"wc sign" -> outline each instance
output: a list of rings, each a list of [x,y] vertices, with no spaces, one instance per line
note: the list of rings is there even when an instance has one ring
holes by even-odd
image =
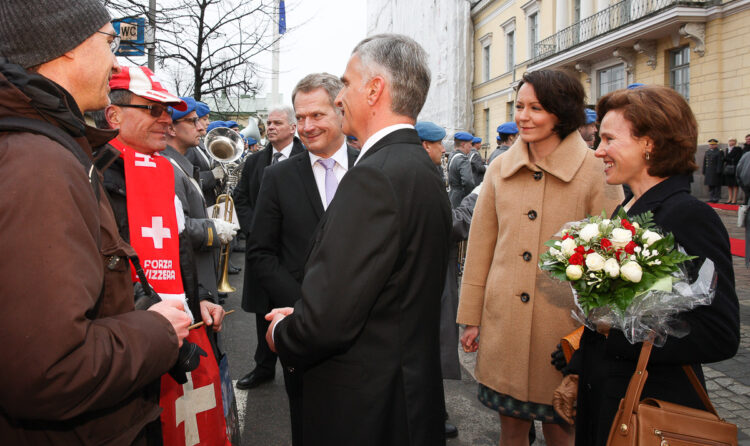
[[[121,41],[120,46],[116,54],[118,56],[141,56],[145,54],[145,39],[146,23],[145,18],[126,18],[122,19],[117,19],[112,21],[115,32],[121,36]]]

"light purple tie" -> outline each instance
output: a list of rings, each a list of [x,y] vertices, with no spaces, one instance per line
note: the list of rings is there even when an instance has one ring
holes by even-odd
[[[326,171],[325,176],[325,182],[326,204],[329,205],[335,194],[338,185],[338,181],[334,173],[333,169],[335,164],[335,160],[331,158],[326,159],[319,159],[317,162],[324,167]]]

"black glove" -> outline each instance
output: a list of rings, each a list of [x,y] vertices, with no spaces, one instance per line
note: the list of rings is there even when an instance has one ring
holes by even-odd
[[[180,348],[178,358],[176,363],[168,372],[175,381],[180,384],[184,384],[187,382],[187,378],[186,374],[196,369],[199,365],[201,356],[207,357],[207,353],[199,346],[186,340],[183,340],[183,344]]]
[[[161,301],[161,298],[149,287],[149,292],[148,294],[140,282],[136,282],[134,285],[134,294],[135,310],[146,310],[155,304]]]
[[[560,344],[557,344],[556,348],[550,355],[552,359],[550,362],[557,370],[562,372],[567,365],[567,361],[563,352]]]

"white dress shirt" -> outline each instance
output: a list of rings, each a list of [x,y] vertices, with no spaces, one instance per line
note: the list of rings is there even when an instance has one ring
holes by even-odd
[[[414,129],[414,126],[409,124],[395,124],[381,129],[369,137],[362,147],[359,155],[356,161],[355,160],[355,165],[361,160],[364,155],[373,145],[386,136],[391,133],[398,130],[407,128]]]
[[[325,178],[326,168],[316,161],[322,158],[310,152],[309,151],[311,165],[318,190],[324,209],[328,207],[325,190]],[[346,142],[345,140],[342,145],[331,157],[335,162],[333,172],[339,184],[348,170],[348,156]]]

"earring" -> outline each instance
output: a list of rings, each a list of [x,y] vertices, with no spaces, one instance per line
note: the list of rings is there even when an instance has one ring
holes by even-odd
[[[645,158],[646,160],[650,160],[650,152],[646,151],[645,154]]]

